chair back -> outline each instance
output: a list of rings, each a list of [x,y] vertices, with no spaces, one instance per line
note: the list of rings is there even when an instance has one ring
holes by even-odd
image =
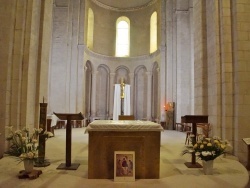
[[[211,131],[211,127],[210,123],[197,123],[197,129],[200,128],[201,128],[201,130],[202,134],[206,136],[207,139],[209,136],[209,132]]]
[[[121,120],[135,120],[135,119],[134,115],[119,115],[118,119]]]

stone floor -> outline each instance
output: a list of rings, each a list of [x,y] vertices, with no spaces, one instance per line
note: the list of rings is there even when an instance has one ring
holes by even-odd
[[[244,166],[235,159],[235,157],[227,157],[226,159],[222,156],[216,159],[216,163],[214,165],[214,175],[204,175],[202,169],[193,168],[195,169],[187,168],[183,163],[192,161],[190,155],[181,156],[181,152],[184,148],[185,137],[185,133],[172,130],[166,130],[162,132],[161,139],[160,168],[160,179],[136,179],[135,182],[116,182],[112,179],[88,179],[88,134],[84,134],[85,128],[72,128],[72,163],[79,163],[80,165],[77,170],[59,170],[55,169],[62,163],[65,163],[65,137],[65,129],[55,129],[55,136],[46,141],[46,157],[50,164],[49,166],[36,168],[37,169],[42,170],[42,174],[37,179],[31,180],[18,178],[18,172],[23,170],[23,164],[19,162],[17,158],[6,156],[0,160],[0,188],[7,187],[7,188],[18,187],[32,188],[36,187],[43,188],[65,187],[70,188],[84,187],[89,188],[99,187],[104,188],[173,188],[194,188],[198,187],[207,188],[234,187],[241,188],[250,187],[247,183],[249,179],[249,175]]]

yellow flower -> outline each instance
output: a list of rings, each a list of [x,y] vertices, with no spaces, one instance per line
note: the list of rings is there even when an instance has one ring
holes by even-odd
[[[218,140],[214,140],[215,145],[216,144],[219,144],[219,141]]]
[[[196,143],[193,147],[194,149],[197,148],[198,145]]]
[[[209,143],[206,145],[211,147],[212,145],[213,144]]]
[[[202,143],[200,146],[200,149],[203,149],[204,147],[204,145]]]
[[[225,149],[226,146],[222,144],[219,146],[223,149]]]
[[[210,138],[204,138],[209,141],[212,139]]]

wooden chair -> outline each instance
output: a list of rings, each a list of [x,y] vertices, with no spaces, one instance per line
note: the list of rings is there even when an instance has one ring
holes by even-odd
[[[199,135],[205,135],[206,138],[210,137],[209,136],[209,132],[211,131],[211,127],[210,123],[197,123],[197,139]]]
[[[82,128],[82,120],[76,120],[76,128]]]
[[[197,128],[196,139],[198,142],[198,137],[201,135],[205,135],[206,138],[210,137],[209,136],[209,131],[210,133],[211,129],[210,123],[197,123]],[[192,133],[192,130],[186,132],[186,135],[185,146],[187,142],[189,145],[189,137]]]
[[[58,129],[65,128],[66,128],[66,124],[64,120],[58,120],[56,126],[54,127]]]
[[[134,115],[119,115],[118,119],[121,120],[135,120],[135,119]]]
[[[190,131],[191,130],[191,126],[187,123],[176,123],[175,125],[175,129],[176,131],[180,130],[181,132]]]

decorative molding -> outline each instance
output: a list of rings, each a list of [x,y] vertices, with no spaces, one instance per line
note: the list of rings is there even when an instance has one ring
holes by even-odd
[[[92,51],[87,48],[85,48],[84,51],[87,55],[97,58],[102,59],[113,61],[117,61],[122,60],[124,61],[141,60],[153,59],[159,55],[160,51],[159,49],[153,53],[148,55],[137,56],[133,57],[117,57],[104,55],[96,53]]]
[[[69,8],[68,3],[61,3],[60,5],[55,1],[57,0],[54,0],[53,3],[53,7],[58,8],[68,8],[68,6]]]
[[[101,1],[95,0],[93,0],[91,1],[100,7],[102,7],[102,8],[114,11],[121,12],[127,12],[140,10],[150,6],[156,3],[157,1],[158,0],[153,0],[143,5],[135,7],[127,8],[123,8],[113,7],[100,2]]]

